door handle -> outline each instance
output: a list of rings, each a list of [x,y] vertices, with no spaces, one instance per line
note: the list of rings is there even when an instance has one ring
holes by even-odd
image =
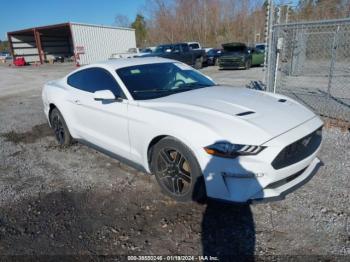
[[[75,104],[80,105],[81,105],[81,104],[80,100],[76,99],[74,101]]]

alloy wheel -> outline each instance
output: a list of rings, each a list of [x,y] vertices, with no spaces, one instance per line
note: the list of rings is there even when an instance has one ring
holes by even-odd
[[[177,150],[168,148],[163,148],[159,153],[157,159],[156,172],[158,176],[160,181],[164,186],[167,191],[173,195],[179,196],[183,196],[191,190],[192,180],[191,172],[189,163],[185,157]]]

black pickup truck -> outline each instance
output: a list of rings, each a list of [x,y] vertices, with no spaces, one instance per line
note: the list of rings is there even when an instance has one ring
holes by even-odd
[[[172,59],[180,61],[194,67],[194,68],[198,69],[202,68],[204,62],[205,64],[206,60],[206,54],[205,50],[201,49],[198,49],[194,50],[189,47],[187,43],[177,43],[175,44],[166,44],[157,46],[154,52],[141,56],[144,57],[151,57],[155,56],[160,57]]]

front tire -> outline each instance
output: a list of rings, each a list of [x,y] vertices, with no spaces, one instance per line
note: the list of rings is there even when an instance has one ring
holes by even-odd
[[[50,123],[52,128],[54,132],[55,137],[60,146],[67,146],[71,144],[73,139],[72,138],[69,131],[65,121],[62,115],[58,109],[56,108],[55,108],[51,110],[50,117]]]
[[[246,70],[250,69],[252,63],[250,59],[246,60],[245,64],[245,68]]]
[[[205,199],[206,195],[205,190],[204,180],[201,169],[192,151],[184,144],[174,138],[166,137],[158,142],[154,147],[151,159],[151,168],[159,185],[164,193],[177,201],[181,201],[184,202],[193,200],[201,202]]]

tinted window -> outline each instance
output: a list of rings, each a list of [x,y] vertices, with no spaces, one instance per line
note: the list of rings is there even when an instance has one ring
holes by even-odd
[[[265,45],[256,45],[256,49],[260,51],[264,51],[265,49]]]
[[[92,93],[96,91],[105,90],[109,90],[113,92],[117,97],[124,97],[123,93],[115,80],[111,74],[107,71],[101,68],[89,68],[78,72],[68,77],[67,83],[71,86],[84,91]]]
[[[227,53],[234,52],[247,52],[248,48],[246,46],[238,45],[236,46],[233,45],[229,46],[224,46],[224,50],[225,54],[227,51]]]
[[[189,45],[191,49],[199,49],[199,44],[195,43]]]
[[[152,53],[152,50],[149,48],[143,48],[145,49],[141,49],[140,52],[148,53]]]
[[[182,50],[184,52],[188,52],[189,50],[189,48],[187,44],[181,44]]]
[[[180,52],[180,45],[175,45],[172,51],[175,52]]]
[[[221,50],[217,49],[213,49],[209,50],[207,54],[210,56],[215,56],[216,54],[220,54],[221,52]]]
[[[201,74],[193,70],[189,66],[178,63],[157,63],[151,64],[140,65],[122,68],[116,71],[134,99],[139,100],[152,99],[170,95],[181,92],[191,91],[191,90],[208,87],[215,85],[213,82]]]
[[[216,51],[215,53],[215,50],[212,49],[208,51],[207,54],[210,55],[215,55]]]
[[[155,50],[155,53],[164,53],[168,51],[166,50],[172,50],[173,46],[171,45],[159,45],[161,46],[157,46]]]

